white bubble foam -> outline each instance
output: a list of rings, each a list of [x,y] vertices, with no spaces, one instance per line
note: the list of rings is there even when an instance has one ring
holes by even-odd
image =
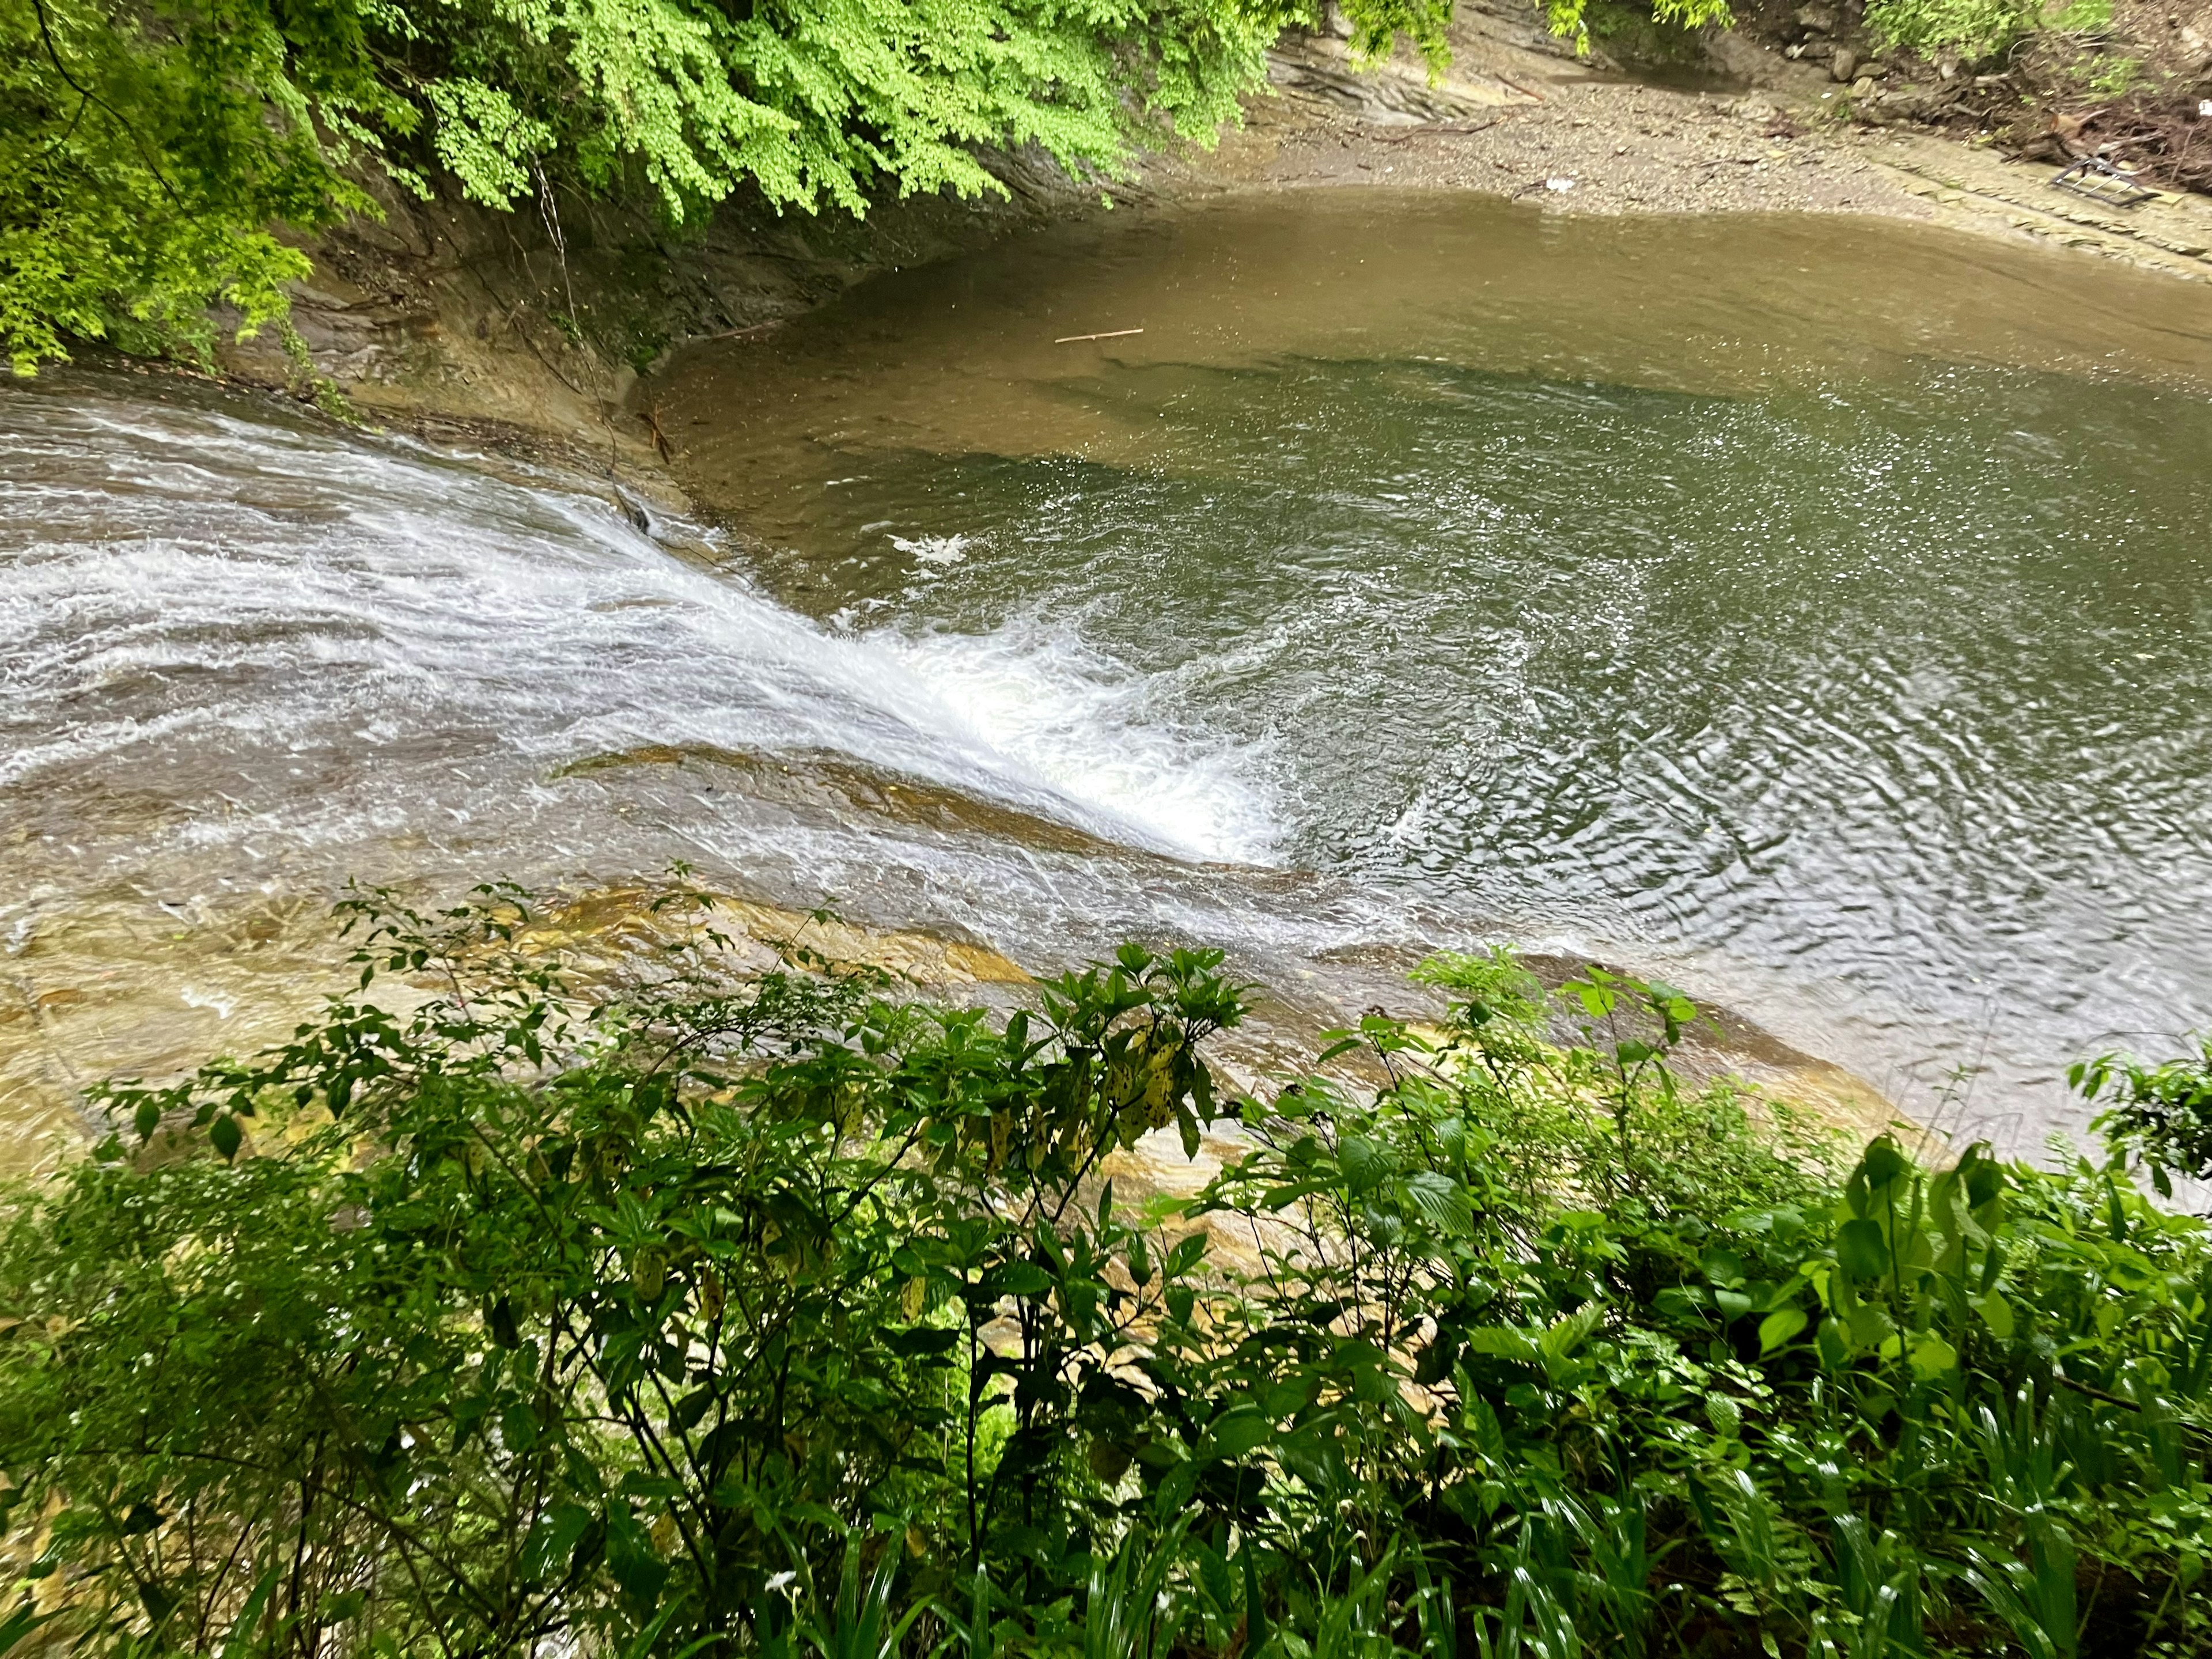
[[[871,635],[991,749],[1015,762],[1058,793],[1148,832],[1146,838],[1165,849],[1223,861],[1265,862],[1279,837],[1278,822],[1256,757],[1201,730],[1182,725],[1162,706],[1162,680],[1136,672],[1084,643],[1073,629],[1030,614],[984,635],[934,632],[909,636]]]
[[[939,566],[951,566],[964,562],[972,539],[965,535],[954,534],[947,536],[923,536],[911,539],[893,536],[890,539],[894,547],[925,563]]]
[[[741,751],[830,751],[1073,823],[1107,837],[1200,860],[1261,858],[1273,836],[1267,802],[1234,750],[1163,717],[1146,678],[1085,647],[1071,631],[1025,623],[988,636],[913,638],[826,629],[781,606],[740,577],[678,559],[601,500],[467,471],[421,452],[260,428],[204,410],[131,410],[128,417],[16,404],[0,415],[55,417],[0,428],[0,457],[24,462],[3,487],[13,533],[0,537],[0,630],[16,641],[3,672],[12,706],[0,719],[0,786],[112,756],[242,766],[273,790],[264,808],[311,816],[290,793],[320,788],[294,757],[337,757],[368,786],[356,808],[382,809],[398,776],[485,779],[503,753],[539,776],[566,761],[642,744],[708,745]],[[950,536],[910,550],[939,566],[957,560],[966,542]],[[134,487],[112,492],[105,481],[127,471]]]

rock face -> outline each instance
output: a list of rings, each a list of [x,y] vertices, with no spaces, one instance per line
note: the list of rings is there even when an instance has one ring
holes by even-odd
[[[361,414],[427,431],[481,425],[587,452],[634,480],[657,474],[655,428],[624,406],[637,371],[672,340],[767,325],[817,306],[874,271],[945,257],[1099,202],[1100,186],[1071,179],[1038,152],[982,156],[1006,187],[1006,198],[970,204],[939,195],[879,202],[863,220],[836,212],[777,214],[743,191],[678,240],[652,210],[560,195],[552,210],[498,212],[448,197],[421,203],[383,182],[370,185],[380,211],[331,231],[314,245],[315,276],[295,295],[294,321],[318,372],[331,378]],[[295,387],[299,371],[273,330],[219,349],[224,371],[249,382]],[[1115,183],[1115,201],[1144,200],[1143,190]]]

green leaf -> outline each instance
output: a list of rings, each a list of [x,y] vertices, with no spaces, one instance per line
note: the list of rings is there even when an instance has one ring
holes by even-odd
[[[1148,1285],[1153,1275],[1153,1266],[1145,1237],[1140,1233],[1133,1233],[1129,1237],[1125,1254],[1127,1269],[1134,1284],[1140,1289]]]
[[[18,1606],[3,1620],[0,1620],[0,1656],[4,1656],[18,1645],[36,1629],[55,1615],[52,1613],[41,1614],[28,1601]]]
[[[885,1346],[899,1357],[908,1358],[942,1358],[949,1355],[959,1340],[959,1333],[950,1328],[924,1326],[886,1331],[883,1338]]]
[[[1836,1249],[1838,1263],[1855,1279],[1865,1281],[1877,1280],[1888,1273],[1891,1254],[1879,1223],[1869,1218],[1844,1222],[1836,1231]]]
[[[215,1118],[209,1128],[210,1139],[217,1152],[227,1161],[234,1159],[242,1143],[242,1132],[235,1118],[228,1113]]]
[[[120,1522],[119,1531],[125,1535],[136,1535],[155,1530],[165,1518],[153,1504],[142,1501],[131,1504]]]
[[[650,1606],[667,1580],[669,1568],[653,1548],[649,1537],[624,1503],[610,1504],[605,1514],[608,1566],[626,1595],[636,1605]]]
[[[1014,1259],[1000,1263],[990,1274],[989,1287],[999,1294],[1030,1298],[1043,1296],[1053,1288],[1054,1281],[1044,1269],[1026,1260]]]
[[[1910,1353],[1911,1363],[1916,1374],[1923,1380],[1931,1380],[1956,1370],[1958,1362],[1958,1353],[1950,1343],[1939,1336],[1930,1334],[1922,1337],[1912,1345]]]
[[[564,1504],[538,1522],[526,1545],[523,1558],[523,1572],[532,1581],[543,1581],[568,1571],[579,1544],[593,1525],[596,1518],[592,1511],[579,1504]]]
[[[1854,1345],[1860,1349],[1876,1349],[1894,1335],[1895,1327],[1886,1309],[1873,1303],[1860,1304],[1850,1316],[1850,1330]]]
[[[1464,1187],[1437,1171],[1421,1170],[1408,1177],[1403,1186],[1407,1205],[1439,1231],[1455,1235],[1465,1233],[1472,1224],[1472,1209]]]
[[[1910,1163],[1893,1138],[1886,1134],[1877,1137],[1869,1143],[1863,1156],[1860,1168],[1868,1184],[1875,1188],[1886,1186],[1903,1176],[1910,1169]]]
[[[1793,1306],[1778,1310],[1766,1316],[1758,1327],[1762,1357],[1771,1354],[1793,1340],[1805,1328],[1808,1322],[1808,1316],[1800,1309]]]
[[[1390,1174],[1396,1163],[1386,1144],[1371,1136],[1348,1133],[1342,1138],[1338,1149],[1339,1164],[1352,1190],[1356,1193],[1366,1191]]]
[[[1850,1353],[1850,1340],[1842,1321],[1832,1316],[1822,1321],[1815,1342],[1824,1364],[1832,1370],[1840,1370],[1848,1363]]]
[[[1467,1347],[1473,1352],[1541,1364],[1544,1359],[1543,1352],[1531,1337],[1521,1330],[1506,1327],[1490,1327],[1475,1329],[1467,1337]]]
[[[1237,1407],[1215,1419],[1208,1427],[1208,1443],[1214,1455],[1231,1461],[1243,1457],[1272,1437],[1274,1431],[1273,1422],[1254,1407]]]
[[[2001,1340],[2010,1340],[2014,1334],[2015,1323],[2013,1309],[2001,1292],[1994,1290],[1972,1302],[1975,1310],[1993,1334]]]
[[[244,1659],[252,1654],[255,1644],[249,1637],[283,1572],[285,1564],[280,1559],[267,1569],[234,1619],[219,1651],[220,1659]],[[4,1631],[0,1631],[0,1655],[4,1655],[11,1644],[4,1639]]]
[[[1540,1355],[1549,1378],[1557,1382],[1571,1380],[1578,1369],[1570,1359],[1605,1321],[1607,1304],[1593,1298],[1574,1311],[1551,1322],[1538,1340]]]

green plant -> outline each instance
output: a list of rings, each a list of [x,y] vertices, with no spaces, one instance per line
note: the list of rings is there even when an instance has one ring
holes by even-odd
[[[1727,0],[1655,0],[1649,9],[1649,18],[1668,31],[1688,32],[1711,26],[1726,27],[1733,19]],[[1593,32],[1589,0],[1544,0],[1547,23],[1553,35],[1574,40],[1578,53],[1588,53]]]
[[[551,185],[650,201],[681,222],[747,184],[775,207],[864,209],[872,191],[1001,193],[977,147],[1035,144],[1068,169],[1119,172],[1134,144],[1173,133],[1207,140],[1261,76],[1265,46],[1290,14],[1211,0],[1116,0],[1073,11],[1023,0],[978,8],[890,0],[718,9],[680,0],[462,0],[434,5],[363,0],[211,6],[204,0],[5,0],[0,27],[0,339],[20,374],[63,353],[70,337],[203,356],[213,336],[206,307],[229,307],[242,334],[278,320],[310,262],[295,240],[378,208],[367,179],[425,196],[437,187],[493,208],[551,200]],[[1354,9],[1386,45],[1399,13]]]
[[[2075,0],[2061,12],[2031,0],[1871,0],[1865,13],[1869,27],[1882,45],[1905,46],[1927,57],[1948,48],[1972,61],[1996,59],[2031,35],[2046,33],[2061,36],[2094,34],[2111,25],[2111,0]]]
[[[896,1545],[887,1551],[862,1588],[861,1551],[855,1540],[845,1548],[836,1599],[824,1614],[807,1617],[802,1626],[805,1639],[820,1659],[890,1659],[902,1651],[908,1632],[927,1608],[927,1603],[916,1603],[900,1612],[893,1594],[896,1577]]]
[[[1973,60],[1994,58],[2033,31],[2038,24],[2041,9],[2026,0],[1872,0],[1867,9],[1867,22],[1878,40],[1929,54],[1948,47]]]
[[[2141,1156],[2161,1194],[2170,1196],[2172,1173],[2199,1180],[2212,1177],[2212,1039],[2200,1039],[2196,1054],[2154,1065],[2110,1054],[2075,1064],[2069,1072],[2069,1085],[2089,1100],[2110,1103],[2095,1127],[2113,1142]]]
[[[1931,1168],[1884,1135],[1838,1169],[1819,1130],[1729,1085],[1690,1087],[1673,1068],[1698,1013],[1678,992],[1593,967],[1548,996],[1508,955],[1437,959],[1420,974],[1453,1002],[1432,1028],[1370,1015],[1270,1098],[1218,1102],[1205,1049],[1243,1011],[1211,954],[1127,949],[1002,1017],[903,1000],[883,975],[790,945],[778,973],[735,977],[711,896],[677,884],[629,918],[621,951],[580,950],[571,919],[504,887],[434,914],[371,893],[348,901],[362,984],[275,1050],[156,1088],[118,1082],[97,1094],[117,1133],[51,1182],[10,1194],[0,1243],[0,1546],[15,1584],[0,1635],[94,1654],[524,1653],[556,1646],[620,1654],[1209,1656],[1901,1655],[2198,1651],[2212,1626],[2212,1237],[2138,1190],[2132,1116],[2105,1158],[2031,1167],[1975,1147]],[[1129,1201],[1133,1150],[1194,1146],[1232,1104],[1243,1145],[1192,1200]],[[2090,1062],[2083,1088],[2180,1099],[2194,1062]]]
[[[2144,64],[2141,59],[2124,57],[2095,58],[2081,63],[2076,72],[2083,86],[2093,94],[2102,99],[2118,99],[2141,84],[2145,78]]]

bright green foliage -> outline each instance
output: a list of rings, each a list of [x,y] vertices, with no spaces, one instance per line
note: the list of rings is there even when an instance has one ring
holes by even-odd
[[[1371,62],[1389,58],[1401,37],[1411,42],[1427,63],[1432,76],[1442,73],[1450,61],[1447,33],[1454,9],[1452,0],[1363,0],[1363,3],[1344,6],[1344,15],[1352,27],[1349,49],[1355,61]]]
[[[1823,1133],[1731,1087],[1686,1087],[1674,1068],[1698,1014],[1678,992],[1593,969],[1548,995],[1507,956],[1439,959],[1421,974],[1454,1004],[1439,1028],[1370,1017],[1271,1099],[1218,1100],[1203,1049],[1242,1011],[1213,955],[1139,951],[1040,988],[1034,1009],[1006,1018],[890,1000],[881,979],[792,952],[787,972],[732,980],[702,896],[672,892],[621,969],[561,955],[518,892],[432,917],[361,900],[362,988],[276,1052],[162,1088],[105,1091],[118,1133],[85,1162],[14,1201],[0,1250],[0,1543],[37,1597],[0,1605],[0,1633],[99,1654],[819,1654],[823,1659],[1511,1656],[2199,1654],[2211,1640],[2212,1247],[2203,1224],[2148,1202],[2120,1157],[2039,1170],[1975,1150],[1930,1170],[1885,1135],[1841,1170]],[[1176,1164],[1213,1120],[1226,1162],[1188,1199],[1129,1204],[1128,1152]],[[380,973],[416,987],[400,1015],[370,997]]]
[[[2112,19],[2111,0],[2076,0],[2060,9],[2030,0],[1871,0],[1866,9],[1867,24],[1881,41],[1906,46],[1927,55],[1950,47],[1972,61],[1993,58],[2030,34],[2045,29],[2063,33],[2092,33],[2108,27]]]
[[[1873,0],[1867,10],[1867,22],[1878,39],[1929,53],[1949,46],[1975,59],[1993,55],[2033,30],[2042,9],[2032,0]]]
[[[300,15],[186,3],[151,12],[52,0],[0,0],[0,341],[19,373],[61,351],[63,336],[117,337],[128,344],[204,339],[206,304],[217,300],[237,307],[249,330],[283,313],[283,284],[307,273],[307,260],[270,233],[277,222],[312,232],[368,200],[339,171],[347,133],[407,127],[413,110],[381,84],[363,54],[368,25],[358,10],[336,3]]]
[[[1301,10],[1297,0],[0,0],[0,341],[20,374],[62,354],[70,337],[204,353],[210,302],[234,307],[247,331],[284,315],[284,287],[308,267],[280,233],[312,234],[374,205],[362,182],[379,172],[420,193],[443,174],[468,199],[501,208],[560,185],[650,199],[679,222],[749,183],[775,207],[864,209],[872,192],[1001,191],[976,155],[982,147],[1036,145],[1068,169],[1119,173],[1136,145],[1172,132],[1208,143],[1263,75],[1265,47]],[[1384,51],[1401,27],[1438,55],[1443,13],[1425,0],[1363,0],[1353,7],[1363,43]]]
[[[2170,1196],[2172,1173],[2199,1181],[2212,1179],[2212,1038],[2200,1039],[2197,1054],[2154,1065],[2108,1054],[2070,1068],[2069,1083],[2087,1098],[2112,1103],[2097,1127],[2115,1142],[2140,1152],[2160,1191]]]
[[[1650,15],[1656,21],[1684,31],[1710,27],[1726,27],[1733,21],[1728,0],[1650,0]],[[1573,40],[1579,52],[1589,52],[1591,27],[1587,16],[1589,0],[1544,0],[1548,25],[1555,35]]]
[[[241,336],[286,318],[288,286],[309,272],[297,241],[377,206],[367,186],[380,176],[422,196],[440,186],[492,208],[554,202],[556,186],[647,200],[680,222],[749,185],[776,209],[863,210],[881,192],[1004,193],[980,153],[1033,144],[1073,173],[1121,174],[1137,147],[1173,135],[1209,144],[1264,76],[1266,49],[1285,26],[1313,21],[1312,0],[0,0],[0,346],[19,374],[63,355],[73,337],[204,358],[214,337],[209,307],[229,307]],[[1347,0],[1354,56],[1371,61],[1408,39],[1438,72],[1448,60],[1449,0]],[[1725,0],[1656,0],[1655,15],[1685,26],[1726,19]],[[1554,28],[1583,38],[1582,0],[1547,0]]]

